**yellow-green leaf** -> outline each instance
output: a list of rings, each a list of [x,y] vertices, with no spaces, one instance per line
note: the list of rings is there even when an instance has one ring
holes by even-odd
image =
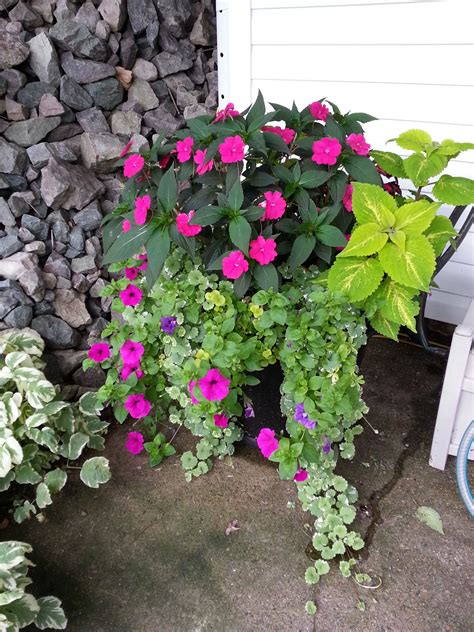
[[[474,180],[462,177],[454,177],[447,175],[442,175],[433,188],[433,194],[440,200],[448,204],[457,205],[465,205],[474,203]]]
[[[425,232],[425,235],[433,248],[436,256],[439,256],[443,251],[449,239],[456,236],[457,233],[450,220],[446,217],[441,215],[435,217],[429,227]]]
[[[386,318],[382,315],[380,311],[377,311],[374,316],[370,319],[370,323],[373,328],[379,333],[393,340],[398,341],[398,336],[400,325]]]
[[[402,252],[398,247],[391,243],[386,244],[379,254],[380,262],[385,272],[395,281],[409,287],[416,288],[421,290],[428,291],[430,282],[435,268],[435,257],[433,249],[426,237],[422,235],[407,235],[405,252]]]
[[[410,156],[403,161],[405,171],[407,175],[417,187],[427,184],[430,178],[439,174],[445,169],[448,161],[445,155],[437,153],[433,153],[429,156],[425,156],[421,154],[415,153]]]
[[[328,286],[330,290],[340,292],[345,294],[353,301],[361,300],[371,295],[379,285],[383,276],[383,270],[379,262],[373,258],[366,259],[356,257],[344,259],[338,257],[331,268],[328,275]]]
[[[397,153],[372,150],[370,154],[377,164],[387,173],[396,177],[402,178],[406,178],[406,175],[402,159]]]
[[[380,251],[388,240],[388,235],[382,232],[380,226],[375,223],[367,223],[355,229],[349,241],[344,250],[340,253],[339,257],[364,256],[370,255]]]
[[[405,204],[398,209],[395,215],[396,220],[394,225],[398,229],[402,229],[407,235],[412,234],[421,234],[429,227],[435,215],[441,204],[429,202],[428,200],[421,200]]]
[[[394,214],[398,208],[395,199],[391,196],[379,186],[357,182],[353,182],[353,195],[352,199],[353,205],[353,211],[358,224],[375,223],[383,228],[387,228],[394,225],[395,218]]]
[[[401,134],[394,140],[401,148],[418,152],[424,151],[427,147],[432,145],[432,138],[427,132],[417,129],[412,129]]]
[[[397,231],[389,233],[389,237],[392,242],[400,248],[402,252],[405,252],[406,240],[406,233],[402,231],[398,230]]]
[[[415,333],[416,329],[415,317],[419,311],[419,303],[412,300],[413,296],[418,293],[416,289],[403,286],[387,278],[383,282],[376,292],[376,298],[381,299],[382,303],[379,311],[382,316],[391,321],[405,325]]]

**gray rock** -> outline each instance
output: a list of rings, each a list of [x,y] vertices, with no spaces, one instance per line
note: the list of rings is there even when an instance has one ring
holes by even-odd
[[[160,107],[145,114],[143,120],[146,125],[159,133],[164,133],[167,135],[172,135],[182,126],[182,122],[178,119],[177,119],[164,108]]]
[[[73,220],[76,225],[81,227],[83,230],[88,231],[96,230],[101,224],[102,218],[102,214],[99,208],[97,201],[94,201],[86,207],[81,211],[78,212],[74,215]]]
[[[24,252],[35,254],[39,256],[41,256],[45,255],[46,251],[46,244],[42,241],[32,241],[24,246]]]
[[[78,343],[81,335],[61,319],[51,315],[36,316],[31,323],[31,328],[38,332],[46,342],[47,347],[54,349],[67,349],[75,347]]]
[[[90,287],[90,282],[88,282],[85,276],[81,274],[72,274],[72,287],[78,291],[82,293],[87,292]]]
[[[83,88],[73,79],[65,75],[61,78],[60,89],[60,99],[74,110],[78,111],[85,110],[91,107],[94,102],[88,92]]]
[[[61,56],[61,64],[66,74],[80,84],[86,84],[99,81],[108,77],[115,77],[115,70],[114,66],[104,63],[87,60],[74,59],[73,55],[70,53],[66,53]]]
[[[90,296],[94,298],[100,298],[101,294],[103,290],[106,286],[107,284],[105,280],[101,278],[99,278],[90,289]]]
[[[63,105],[58,101],[56,97],[51,94],[44,94],[41,99],[39,106],[39,114],[43,117],[60,116],[65,113],[65,109]]]
[[[24,191],[27,187],[28,184],[26,179],[21,176],[8,174],[4,174],[0,172],[0,189],[9,189],[13,191]]]
[[[16,235],[7,235],[7,236],[0,238],[0,257],[3,258],[8,257],[21,250],[23,246],[23,244]]]
[[[196,58],[193,65],[192,69],[187,73],[190,78],[194,84],[199,85],[203,84],[205,80],[206,73],[208,72],[207,64],[207,60],[202,50],[198,50]]]
[[[5,31],[1,31],[0,42],[0,69],[5,69],[14,67],[24,62],[27,58],[30,52],[29,48],[21,39],[21,38],[11,33]]]
[[[169,92],[168,88],[166,84],[163,80],[159,80],[150,84],[153,90],[157,96],[160,100],[160,102],[164,100],[169,97]]]
[[[186,121],[202,115],[209,115],[213,112],[203,104],[196,103],[196,104],[188,106],[184,109],[183,117]]]
[[[23,147],[27,147],[36,144],[44,138],[47,134],[60,125],[61,121],[60,117],[52,117],[50,118],[45,118],[31,119],[14,123],[8,127],[4,134],[7,139]]]
[[[27,244],[34,241],[35,239],[34,235],[28,230],[24,227],[20,227],[18,230],[18,236],[24,244]]]
[[[192,44],[199,46],[209,46],[214,45],[216,38],[216,32],[214,24],[211,21],[210,17],[206,11],[201,11],[193,26],[189,39]]]
[[[79,125],[75,123],[65,124],[59,126],[47,135],[46,140],[51,143],[55,143],[58,141],[62,141],[78,135],[82,133],[82,129]]]
[[[160,22],[165,23],[169,31],[174,37],[181,38],[186,36],[189,27],[193,20],[193,4],[191,0],[155,0]]]
[[[9,206],[12,212],[15,217],[21,217],[25,213],[32,211],[32,207],[35,203],[36,199],[35,195],[33,191],[26,191],[24,192],[16,192],[12,194],[8,200]]]
[[[93,108],[88,109],[77,113],[77,120],[84,132],[95,133],[106,133],[110,132],[110,129],[106,119],[102,111],[98,108],[93,107]]]
[[[85,305],[85,297],[71,289],[58,289],[53,304],[55,312],[61,319],[71,326],[77,328],[91,323],[92,319]]]
[[[1,73],[0,76],[0,96],[6,95],[5,94],[7,90],[7,82],[5,78]]]
[[[119,82],[119,81],[114,78],[109,78],[86,85],[86,89],[87,91],[93,99],[96,106],[108,110],[112,110],[123,101],[123,88]]]
[[[8,313],[18,305],[18,299],[14,292],[4,291],[0,291],[0,320],[3,320]]]
[[[74,383],[86,388],[91,389],[96,389],[103,385],[106,379],[106,372],[99,366],[97,365],[89,368],[84,372],[82,368],[76,370],[73,375],[73,379]]]
[[[65,20],[56,24],[50,29],[49,34],[52,40],[61,48],[65,50],[70,51],[79,57],[91,59],[97,61],[104,61],[108,58],[107,46],[104,41],[92,35],[86,26],[73,20]]]
[[[45,221],[37,217],[32,215],[24,214],[21,219],[21,225],[28,230],[38,239],[44,241],[47,239],[49,232],[49,224]]]
[[[71,231],[69,237],[69,242],[70,246],[80,253],[84,250],[85,243],[84,232],[79,226],[75,226]]]
[[[52,154],[46,142],[43,142],[27,148],[26,152],[31,163],[35,168],[41,168],[47,164]]]
[[[85,248],[86,254],[93,256],[97,258],[102,256],[102,249],[100,239],[95,235],[85,241]]]
[[[121,66],[127,69],[131,69],[134,65],[137,54],[138,49],[134,39],[132,36],[126,36],[121,39],[120,46],[120,60]]]
[[[132,143],[130,150],[131,153],[137,153],[142,150],[149,150],[150,146],[148,140],[143,135],[139,134],[133,134],[130,140]]]
[[[38,13],[42,17],[44,21],[50,24],[53,22],[53,15],[52,8],[54,4],[53,0],[30,0],[30,5],[32,9]]]
[[[154,109],[159,106],[159,100],[148,82],[144,80],[135,78],[128,92],[128,97],[129,101],[137,103],[146,111]]]
[[[146,81],[154,81],[158,79],[158,73],[157,69],[153,63],[142,58],[138,58],[133,66],[132,71],[134,77]]]
[[[91,272],[94,272],[97,268],[94,257],[89,255],[79,258],[73,259],[71,263],[71,268],[74,273],[79,274],[87,274]]]
[[[52,226],[53,233],[54,239],[59,241],[63,243],[67,243],[69,239],[69,229],[66,223],[62,221],[55,221]]]
[[[47,273],[53,274],[57,277],[69,279],[71,278],[71,271],[69,266],[65,258],[56,252],[52,252],[48,258],[42,270]]]
[[[7,203],[4,198],[0,197],[0,223],[7,227],[12,227],[16,225],[15,217],[13,215]]]
[[[63,208],[67,210],[74,208],[75,209],[81,210],[104,191],[104,186],[90,171],[79,165],[73,165],[61,160],[51,158],[47,166],[42,169],[41,193],[42,197],[46,204],[54,209]]]
[[[7,95],[13,98],[17,93],[20,88],[26,85],[27,79],[26,75],[22,72],[16,69],[7,69],[2,72],[2,78],[6,81],[7,85]]]
[[[32,319],[33,315],[33,311],[32,307],[24,305],[20,305],[11,311],[5,316],[4,321],[9,327],[17,328],[21,329],[27,327],[30,323]]]
[[[58,0],[57,3],[56,9],[54,12],[54,16],[57,22],[61,22],[66,20],[70,20],[74,19],[76,10],[74,4],[69,0]]]
[[[30,50],[29,62],[32,69],[40,80],[55,87],[59,86],[60,78],[60,71],[58,57],[55,48],[46,34],[43,31],[31,39],[28,43]]]
[[[62,159],[67,162],[77,162],[80,158],[81,154],[80,147],[80,136],[77,135],[71,138],[68,138],[62,141],[49,143],[48,146],[53,157]]]
[[[115,169],[118,158],[123,148],[123,144],[114,134],[108,133],[95,134],[85,133],[81,137],[81,151],[83,164],[88,169],[92,169],[98,172],[104,173]]]
[[[187,70],[193,66],[193,60],[185,57],[178,53],[171,53],[164,51],[153,57],[152,61],[158,70],[160,77],[165,77],[172,74]]]
[[[33,307],[33,312],[34,316],[51,315],[53,314],[53,309],[52,304],[48,302],[43,300],[43,301],[36,303]]]
[[[109,44],[110,47],[110,42],[109,38],[111,29],[109,24],[104,20],[99,20],[96,26],[95,31],[96,36],[100,39],[105,40],[109,40]]]
[[[127,0],[127,14],[133,31],[135,35],[143,32],[150,23],[157,22],[158,18],[156,10],[152,0]]]
[[[18,91],[16,98],[19,102],[30,108],[33,108],[38,106],[43,95],[46,94],[55,94],[55,88],[49,84],[40,81],[28,83]]]
[[[163,80],[165,84],[170,90],[174,97],[176,97],[177,91],[180,87],[190,90],[194,90],[194,85],[190,78],[183,72],[181,72],[165,77]]]
[[[181,110],[188,106],[197,105],[199,92],[195,91],[189,91],[184,88],[180,87],[177,91],[176,96],[176,101],[177,105]]]
[[[92,2],[88,0],[83,3],[77,12],[74,20],[80,23],[85,25],[91,33],[94,33],[98,22],[100,19],[99,13]]]
[[[36,264],[35,269],[27,269],[19,276],[18,280],[26,295],[32,298],[35,302],[39,302],[43,300],[45,296],[45,290],[42,275]],[[28,254],[28,256],[34,257],[35,255]],[[28,253],[20,253],[24,255]]]
[[[26,120],[29,116],[29,109],[25,106],[13,100],[6,96],[5,101],[5,105],[7,117],[10,121],[19,121]]]
[[[30,8],[21,0],[9,13],[9,19],[13,22],[20,22],[25,29],[32,30],[43,25],[43,21],[41,16]]]
[[[102,1],[98,8],[99,13],[101,14],[103,18],[110,26],[113,32],[116,32],[121,30],[124,24],[126,16],[126,5],[125,0],[102,0]]]
[[[83,361],[87,358],[87,351],[77,350],[65,350],[58,352],[53,352],[48,354],[47,361],[50,359],[50,356],[54,356],[56,362],[60,369],[63,376],[67,376],[81,366]]]
[[[128,137],[134,134],[139,134],[141,129],[141,122],[142,118],[140,114],[132,111],[124,112],[120,111],[116,111],[110,116],[111,129],[113,134],[123,135]]]

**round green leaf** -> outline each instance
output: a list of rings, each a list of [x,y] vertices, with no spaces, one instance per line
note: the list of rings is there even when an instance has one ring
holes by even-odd
[[[88,486],[94,488],[98,488],[100,484],[106,483],[111,477],[108,458],[103,457],[94,457],[87,460],[83,465],[80,472],[80,479]]]

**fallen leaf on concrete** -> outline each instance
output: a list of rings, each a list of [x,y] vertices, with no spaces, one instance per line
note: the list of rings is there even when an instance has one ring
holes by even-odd
[[[440,516],[438,512],[432,508],[425,506],[420,506],[416,512],[416,516],[420,522],[424,523],[432,529],[441,534],[444,535],[443,524]]]
[[[235,520],[230,522],[225,531],[226,536],[230,535],[233,532],[241,530],[237,520]]]

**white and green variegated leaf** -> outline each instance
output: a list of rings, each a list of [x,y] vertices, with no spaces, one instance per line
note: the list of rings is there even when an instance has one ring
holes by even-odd
[[[63,456],[68,459],[73,460],[77,459],[81,455],[84,448],[87,444],[89,437],[83,433],[79,432],[74,434],[70,437],[69,442],[63,447],[62,452]]]
[[[0,477],[5,477],[9,472],[12,468],[12,457],[10,452],[5,442],[0,447]]]
[[[10,620],[15,622],[19,629],[26,627],[34,622],[40,609],[37,601],[33,595],[22,592],[22,597],[14,602],[9,604],[8,608],[4,609],[8,612],[8,617]],[[8,632],[13,632],[13,629],[8,628]]]
[[[0,369],[0,386],[5,384],[11,380],[12,380],[14,375],[12,371],[8,367],[4,366]]]
[[[427,200],[420,200],[414,202],[408,203],[400,207],[395,214],[395,226],[397,230],[402,230],[406,235],[415,234],[421,234],[430,226],[441,204],[437,203],[432,203]]]
[[[5,363],[7,367],[14,371],[16,369],[21,366],[26,367],[33,367],[33,363],[30,356],[26,353],[22,351],[16,351],[10,353],[6,355],[5,359]]]
[[[67,624],[67,619],[61,605],[61,601],[55,597],[50,596],[38,598],[39,612],[36,617],[35,622],[36,627],[40,629],[40,630],[51,629],[61,630],[66,628]]]
[[[443,535],[444,535],[443,523],[439,514],[437,511],[430,507],[424,506],[419,506],[416,512],[416,516],[419,521],[425,524],[435,531]]]
[[[13,515],[15,522],[20,524],[24,521],[30,518],[31,514],[35,515],[37,511],[35,505],[28,501],[24,501],[21,505],[15,508]]]
[[[44,343],[41,337],[32,330],[26,332],[11,331],[0,336],[0,353],[3,353],[7,350],[21,350],[26,352],[31,355],[41,356],[44,350]]]
[[[47,446],[53,453],[57,453],[58,447],[58,439],[55,431],[47,426],[42,428],[34,428],[28,429],[26,433],[28,437],[32,439],[36,444]]]
[[[354,256],[365,256],[373,254],[382,249],[388,239],[387,233],[382,232],[381,227],[375,223],[367,223],[356,228],[352,234],[350,239],[343,251],[338,256],[342,258]]]
[[[66,408],[71,406],[70,402],[60,401],[51,401],[42,408],[40,412],[41,413],[48,416],[56,414]]]
[[[367,259],[356,257],[344,259],[338,257],[331,268],[328,275],[328,286],[330,290],[346,294],[353,301],[363,300],[372,294],[380,284],[384,273],[381,265],[376,259],[372,258]]]
[[[13,464],[20,464],[23,459],[23,450],[20,444],[16,438],[12,435],[5,439],[5,444],[10,452],[11,458]]]
[[[3,607],[19,599],[24,595],[24,591],[19,588],[6,592],[0,592],[0,607]]]
[[[404,325],[415,332],[416,328],[415,317],[419,311],[419,304],[412,299],[418,292],[417,290],[403,286],[387,278],[383,282],[376,292],[376,298],[381,300],[380,314],[390,321]]]
[[[111,474],[109,466],[109,461],[104,457],[94,457],[87,460],[83,465],[80,472],[80,479],[88,486],[94,488],[98,488],[100,484],[106,483],[111,478]]]
[[[59,492],[64,486],[67,480],[67,474],[62,468],[57,468],[47,473],[45,477],[44,476],[44,481],[51,493]]]
[[[25,425],[29,428],[34,428],[48,423],[48,416],[42,412],[38,412],[33,414],[26,418]]]
[[[0,425],[12,425],[20,416],[21,412],[22,396],[20,392],[13,393],[9,391],[4,393],[0,402]]]
[[[42,480],[42,476],[29,464],[24,464],[15,469],[15,479],[17,483],[24,484],[37,484]]]
[[[15,472],[12,470],[10,470],[5,477],[0,477],[0,492],[3,492],[9,489],[10,486],[15,477]]]
[[[45,403],[50,402],[56,395],[56,391],[53,385],[48,381],[44,379],[41,379],[30,384],[25,393],[26,398],[32,407],[38,409],[43,407]]]
[[[52,502],[50,491],[47,485],[43,481],[37,486],[36,493],[36,502],[39,508],[42,509],[51,504]]]
[[[397,205],[395,199],[387,192],[377,185],[355,182],[354,181],[353,186],[352,204],[353,212],[358,224],[375,223],[385,229],[394,225],[395,219],[394,215],[397,209]]]
[[[436,256],[439,256],[443,251],[447,243],[450,239],[455,237],[457,233],[451,222],[447,217],[439,215],[434,218],[428,229],[424,233],[434,250]]]
[[[32,547],[28,544],[17,541],[4,541],[0,543],[0,570],[8,570],[19,565],[25,561],[25,555],[32,552]]]
[[[38,369],[34,367],[25,367],[21,366],[14,370],[14,379],[23,381],[30,382],[42,380],[44,376],[43,372]]]
[[[402,252],[396,245],[389,243],[380,251],[379,258],[384,271],[395,281],[403,285],[425,291],[428,291],[430,282],[435,268],[435,257],[433,249],[427,238],[422,235],[408,235],[406,241],[405,252]]]
[[[103,407],[101,403],[97,399],[96,393],[92,392],[88,392],[81,396],[79,400],[79,409],[83,414],[97,416],[101,411]]]

